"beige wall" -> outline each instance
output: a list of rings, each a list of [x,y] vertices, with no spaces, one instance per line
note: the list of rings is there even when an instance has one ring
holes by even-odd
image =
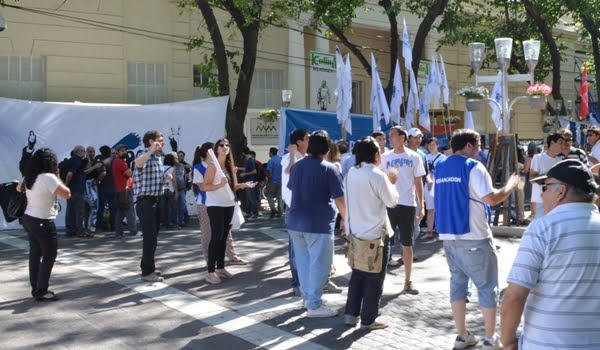
[[[167,67],[168,101],[187,100],[193,98],[192,64],[200,62],[202,56],[210,47],[187,52],[184,39],[202,30],[202,21],[197,10],[179,10],[172,1],[156,0],[123,0],[77,1],[47,0],[21,0],[16,5],[35,8],[51,12],[60,7],[56,13],[161,33],[166,35],[146,34],[167,39],[163,40],[88,25],[53,17],[7,8],[1,9],[9,28],[0,34],[0,54],[38,55],[46,58],[46,99],[52,101],[73,101],[107,103],[127,103],[127,62],[165,63]],[[376,50],[389,50],[389,35],[385,17],[373,12],[359,14],[354,34],[349,34],[350,39],[358,44],[375,50],[383,85],[387,83],[390,70],[387,54]],[[270,27],[261,34],[256,68],[274,69],[283,71],[283,88],[288,87],[288,46],[289,34],[286,29]],[[440,49],[445,60],[451,94],[450,109],[464,110],[464,100],[454,94],[463,86],[473,84],[474,79],[469,76],[468,53],[465,45]],[[516,105],[513,129],[522,138],[541,137],[541,113],[530,109],[525,101]],[[576,34],[561,32],[568,40],[570,48],[562,65],[562,92],[565,99],[576,99],[573,84],[573,52],[578,46]],[[370,78],[357,59],[353,56],[353,79],[362,82],[363,113],[369,114]],[[474,116],[480,132],[495,132],[489,116],[489,108],[484,108]],[[428,60],[437,48],[437,33],[432,32],[427,40],[423,59]],[[241,48],[242,42],[231,30],[223,29],[230,49]],[[305,58],[317,44],[314,36],[305,35],[304,44]],[[522,95],[526,83],[513,83],[510,87],[511,97]],[[413,41],[419,22],[417,18],[406,16]],[[308,59],[305,63],[306,96],[308,100],[309,77]],[[218,17],[222,24],[230,19],[225,12],[216,11]],[[482,70],[485,75],[496,75],[496,70]],[[329,51],[334,52],[336,42],[330,41]],[[232,93],[235,93],[235,77],[232,77]],[[364,49],[365,56],[369,59],[371,50]],[[340,45],[344,53],[349,51]],[[420,78],[420,86],[426,79]]]

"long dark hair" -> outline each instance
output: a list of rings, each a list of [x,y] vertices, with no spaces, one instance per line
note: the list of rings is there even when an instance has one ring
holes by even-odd
[[[229,186],[235,194],[235,184],[238,182],[233,171],[234,165],[233,151],[230,146],[230,150],[225,162],[226,169],[225,170],[230,177]],[[213,151],[218,158],[218,151],[219,145],[223,142],[229,144],[231,143],[225,138],[223,138],[216,141],[213,147]]]
[[[192,165],[197,165],[195,164],[201,163],[201,161],[207,157],[208,150],[214,147],[214,144],[211,142],[207,142],[199,146],[197,146],[195,150]]]
[[[27,163],[24,174],[25,174],[25,182],[26,188],[31,189],[37,178],[39,174],[46,173],[58,174],[58,163],[56,154],[49,148],[40,148],[35,152],[31,158]]]

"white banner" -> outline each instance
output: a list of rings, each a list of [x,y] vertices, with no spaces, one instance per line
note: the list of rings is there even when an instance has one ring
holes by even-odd
[[[315,52],[310,51],[310,58],[311,67],[310,80],[310,108],[312,109],[324,111],[336,111],[336,99],[334,95],[337,82],[336,81],[336,59],[334,54]]]
[[[18,167],[23,154],[31,145],[34,150],[44,147],[49,147],[55,151],[59,162],[68,156],[75,145],[93,146],[99,155],[98,149],[103,145],[114,147],[119,144],[125,144],[135,154],[143,150],[142,137],[147,130],[158,130],[163,133],[165,140],[165,152],[170,152],[174,147],[185,152],[187,162],[192,163],[195,148],[206,141],[214,142],[225,135],[225,120],[228,97],[220,97],[165,104],[139,106],[131,105],[115,105],[37,102],[0,98],[0,147],[2,154],[0,161],[0,183],[8,182],[23,178]],[[19,227],[16,221],[8,225],[1,214],[0,229]],[[64,201],[61,205],[63,209],[57,221],[57,225],[63,226],[64,221],[62,217],[66,207]]]

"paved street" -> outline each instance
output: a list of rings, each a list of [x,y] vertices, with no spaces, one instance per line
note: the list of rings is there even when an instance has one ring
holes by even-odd
[[[391,268],[386,279],[381,314],[392,323],[389,328],[368,333],[345,325],[342,317],[346,294],[326,294],[327,305],[341,310],[338,317],[326,319],[307,319],[298,299],[289,287],[290,275],[287,263],[287,237],[282,221],[261,218],[245,225],[241,231],[234,232],[235,248],[241,256],[250,261],[249,265],[227,267],[236,277],[219,285],[209,285],[203,278],[206,272],[196,225],[180,231],[161,232],[157,254],[157,265],[165,278],[164,283],[142,283],[139,278],[139,262],[141,254],[141,237],[114,238],[107,234],[99,234],[93,239],[67,239],[60,233],[59,254],[51,279],[51,287],[62,299],[56,303],[41,303],[32,301],[28,279],[27,256],[28,243],[22,231],[0,232],[0,349],[303,349],[451,349],[455,335],[448,297],[448,271],[440,242],[419,242],[415,251],[420,260],[414,265],[413,280],[420,293],[416,296],[399,295],[403,282],[403,267]],[[506,277],[519,243],[518,239],[503,238],[495,241],[500,247],[500,285],[504,286]],[[343,239],[337,239],[335,262],[337,273],[333,279],[338,286],[347,287],[350,272],[343,258]],[[475,335],[483,335],[483,326],[477,309],[475,292],[469,305],[468,324]]]

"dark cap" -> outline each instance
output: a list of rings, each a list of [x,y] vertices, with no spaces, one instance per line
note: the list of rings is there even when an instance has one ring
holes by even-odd
[[[532,179],[531,182],[543,184],[543,180],[547,178],[554,178],[566,184],[570,185],[588,193],[594,193],[598,189],[598,185],[595,181],[590,168],[577,160],[573,159],[566,159],[556,164],[548,171],[546,175]]]

